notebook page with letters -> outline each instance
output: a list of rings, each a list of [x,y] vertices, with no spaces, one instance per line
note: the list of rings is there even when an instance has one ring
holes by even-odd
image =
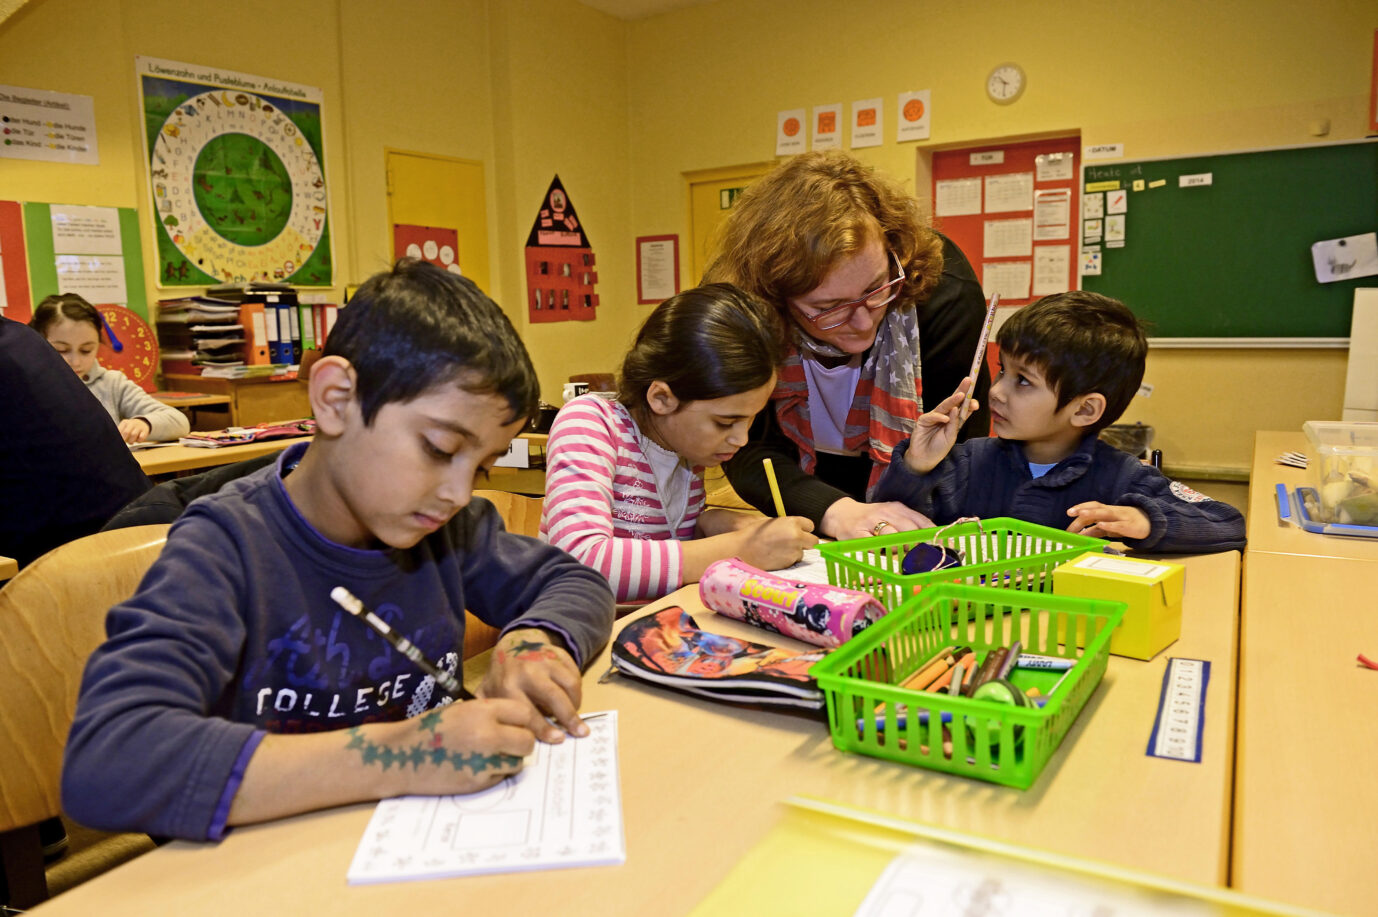
[[[584,715],[591,734],[552,745],[538,742],[522,771],[487,790],[469,795],[400,797],[379,802],[347,872],[350,885],[530,870],[621,864],[625,857],[617,751],[617,712],[610,711]]]

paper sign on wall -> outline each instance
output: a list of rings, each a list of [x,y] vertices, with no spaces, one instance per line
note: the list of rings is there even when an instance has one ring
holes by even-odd
[[[794,155],[805,151],[807,135],[805,131],[806,111],[802,109],[780,111],[777,115],[777,124],[775,154],[779,156]]]
[[[882,128],[883,98],[873,98],[852,102],[851,133],[850,145],[853,149],[878,146],[882,143]]]
[[[978,177],[941,180],[935,182],[934,214],[941,217],[978,214],[982,213],[982,179]]]
[[[900,93],[898,97],[898,121],[897,142],[901,142],[928,139],[930,135],[931,110],[930,99],[930,89],[912,92]]]
[[[812,146],[813,150],[835,149],[841,147],[841,103],[814,107],[812,125]]]
[[[3,123],[3,131],[0,135],[0,158],[24,159],[74,164],[99,165],[93,97],[4,85],[0,85],[0,119]]]
[[[1378,275],[1378,234],[1368,233],[1343,238],[1318,242],[1311,247],[1317,281],[1321,283]]]

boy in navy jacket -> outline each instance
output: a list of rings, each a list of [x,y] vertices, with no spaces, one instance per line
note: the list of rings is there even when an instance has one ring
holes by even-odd
[[[291,447],[278,461],[194,502],[171,528],[166,547],[130,600],[111,609],[107,641],[88,661],[63,768],[63,807],[75,820],[96,827],[194,839],[218,839],[228,827],[337,805],[407,794],[452,794],[484,789],[517,770],[536,742],[588,734],[578,715],[582,671],[610,636],[614,601],[604,578],[558,549],[505,531],[491,503],[471,500],[474,481],[501,455],[538,406],[538,384],[529,357],[501,310],[470,281],[421,262],[404,261],[362,285],[340,317],[309,377],[309,396],[318,427],[313,443]],[[434,680],[330,598],[335,586],[344,586],[443,669],[459,669],[466,609],[503,630],[479,699],[452,704]]]
[[[901,443],[871,497],[875,501],[901,500],[941,525],[963,516],[1010,517],[1098,537],[1120,540],[1134,549],[1164,553],[1241,549],[1245,542],[1243,516],[1230,505],[1210,499],[1097,439],[1099,431],[1120,417],[1139,388],[1144,373],[1147,343],[1138,321],[1123,303],[1094,293],[1076,291],[1049,296],[1018,310],[998,333],[1002,369],[989,394],[994,437],[953,444],[966,409],[969,378],[934,410],[919,417],[911,440]]]

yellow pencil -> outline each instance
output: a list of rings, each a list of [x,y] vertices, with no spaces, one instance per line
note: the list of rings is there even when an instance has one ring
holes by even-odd
[[[763,464],[764,470],[767,477],[776,511],[777,517],[784,517],[786,513],[779,487],[773,467],[771,458],[763,458]]]

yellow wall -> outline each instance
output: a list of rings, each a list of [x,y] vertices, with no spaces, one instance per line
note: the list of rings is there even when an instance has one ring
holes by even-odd
[[[242,0],[233,4],[193,0],[33,0],[0,23],[0,83],[94,96],[101,164],[86,166],[0,160],[0,199],[147,208],[134,56],[143,55],[202,64],[319,87],[323,91],[327,172],[337,290],[389,265],[392,251],[383,156],[386,147],[482,161],[487,179],[493,298],[502,303],[532,350],[547,400],[559,401],[560,386],[570,373],[613,369],[637,320],[629,219],[626,24],[569,0],[537,0],[515,4],[482,0],[415,0],[405,5],[364,0]],[[599,321],[526,327],[523,246],[548,184],[559,172],[599,256]],[[146,274],[155,278],[150,222],[143,216]],[[169,293],[149,287],[150,300]]]
[[[506,306],[534,355],[546,399],[559,402],[559,385],[570,373],[613,369],[647,307],[635,305],[635,235],[680,233],[684,281],[689,284],[684,172],[770,159],[776,111],[881,95],[887,103],[886,144],[858,155],[910,183],[933,148],[1054,132],[1079,132],[1085,143],[1123,143],[1128,157],[1169,156],[1362,137],[1377,7],[1369,0],[1094,3],[1084,0],[1037,3],[985,0],[965,4],[878,0],[842,5],[826,0],[722,0],[626,24],[570,0],[416,0],[405,5],[363,0],[240,0],[31,0],[0,23],[0,83],[94,96],[102,164],[95,167],[0,161],[0,198],[141,207],[146,200],[133,56],[141,54],[216,66],[320,87],[325,95],[327,162],[338,282],[357,280],[388,264],[391,248],[383,165],[385,147],[482,161],[487,178],[493,297]],[[1344,372],[1343,351],[1153,351],[1148,367],[1155,395],[1137,403],[1126,419],[1154,423],[1170,466],[1244,467],[1256,428],[1297,428],[1304,419],[1338,415]],[[542,195],[558,171],[600,258],[598,321],[527,326],[522,248]],[[931,89],[934,136],[922,144],[893,143],[894,96],[900,91]],[[984,78],[992,66],[1009,59],[1025,66],[1030,86],[1014,106],[995,106],[983,97]],[[1330,121],[1324,138],[1311,135],[1313,123]]]
[[[880,0],[842,6],[827,0],[730,0],[686,9],[633,24],[629,49],[634,231],[688,233],[682,172],[755,162],[771,153],[777,111],[839,102],[882,96],[886,106],[886,143],[856,155],[910,183],[931,149],[1053,132],[1079,132],[1085,144],[1124,143],[1127,158],[1141,158],[1298,144],[1363,137],[1377,8],[1370,0],[1293,2],[1008,2],[945,3]],[[1339,416],[1344,378],[1344,351],[1152,351],[1146,380],[1156,385],[1152,398],[1138,400],[1125,419],[1154,423],[1169,466],[1199,470],[1247,467],[1254,429],[1298,429],[1305,419]],[[932,90],[932,140],[894,143],[895,96],[916,89]],[[1014,105],[998,106],[984,98],[984,80],[993,65],[1018,61],[1028,73],[1028,89]],[[1329,118],[1329,136],[1312,137],[1311,124]]]

